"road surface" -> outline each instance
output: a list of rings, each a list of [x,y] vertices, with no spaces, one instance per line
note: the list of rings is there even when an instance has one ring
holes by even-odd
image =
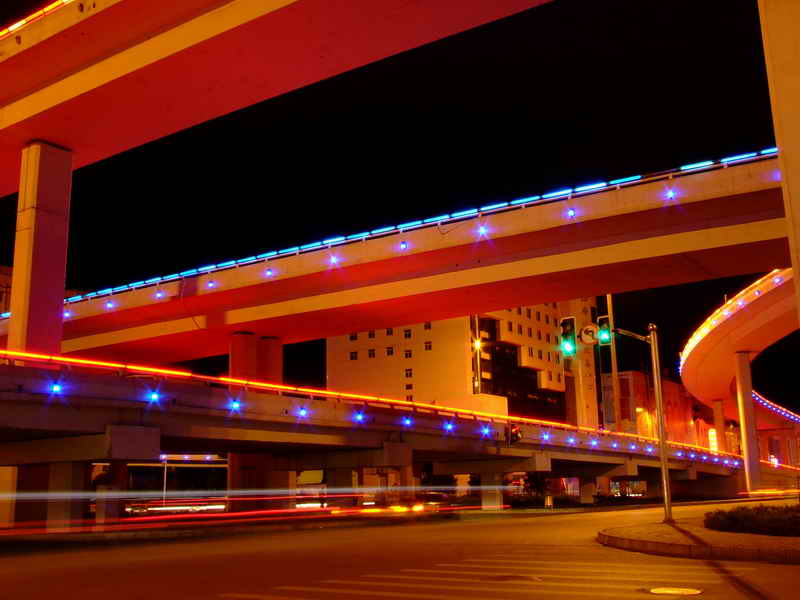
[[[269,533],[202,540],[146,543],[5,555],[0,558],[0,597],[12,599],[151,600],[284,600],[433,599],[437,600],[559,598],[625,599],[653,597],[646,591],[655,586],[700,588],[703,597],[730,600],[737,598],[796,598],[800,575],[800,566],[757,563],[701,561],[652,556],[603,547],[595,542],[596,531],[606,527],[659,521],[661,515],[659,508],[608,512],[568,514],[542,517],[514,514],[397,525]],[[676,506],[676,518],[701,515],[713,506]]]

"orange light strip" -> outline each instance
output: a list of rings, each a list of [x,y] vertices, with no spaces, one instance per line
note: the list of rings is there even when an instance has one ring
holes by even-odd
[[[785,269],[775,269],[754,282],[731,298],[711,314],[692,335],[682,351],[680,357],[680,366],[681,370],[691,353],[702,339],[729,317],[763,294],[770,291],[792,279],[793,273],[791,268]]]
[[[770,466],[774,468],[781,468],[800,472],[800,467],[793,466],[782,463],[773,463],[767,460],[760,460],[760,463]]]
[[[54,12],[64,6],[73,2],[75,0],[56,0],[56,1],[18,21],[3,29],[0,29],[0,39],[1,39],[17,31],[23,27],[37,20]]]
[[[280,392],[284,391],[293,392],[314,396],[330,397],[348,400],[385,404],[395,407],[429,410],[439,413],[451,413],[457,417],[478,419],[550,427],[605,436],[617,436],[657,444],[659,439],[631,433],[608,431],[595,428],[527,417],[491,413],[441,405],[394,399],[376,396],[304,387],[300,387],[225,376],[218,377],[195,374],[189,371],[168,369],[157,367],[64,356],[0,349],[0,358],[15,360],[28,360],[67,366],[95,367],[110,370],[132,372],[164,377],[177,377],[191,380],[269,390]],[[713,456],[742,457],[732,453],[712,451],[708,448],[686,443],[669,441],[668,444],[673,447],[693,449],[709,453]]]

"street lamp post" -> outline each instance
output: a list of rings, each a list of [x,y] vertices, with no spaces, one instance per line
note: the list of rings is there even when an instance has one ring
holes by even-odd
[[[659,354],[657,326],[651,322],[648,326],[649,335],[645,336],[621,329],[614,329],[613,332],[645,342],[650,345],[654,392],[656,399],[656,407],[658,422],[659,451],[664,505],[664,523],[673,523],[671,495],[668,465],[668,454],[662,386],[662,379]]]

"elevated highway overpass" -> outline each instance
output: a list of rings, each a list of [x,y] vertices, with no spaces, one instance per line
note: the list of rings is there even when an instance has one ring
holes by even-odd
[[[770,401],[753,390],[749,363],[764,350],[798,328],[793,269],[774,269],[728,300],[708,317],[692,336],[681,354],[681,376],[685,386],[692,395],[714,407],[716,431],[724,449],[725,419],[739,421],[743,450],[751,475],[750,490],[759,487],[764,464],[800,465],[800,415]]]
[[[70,297],[64,307],[62,352],[121,360],[167,363],[227,353],[232,333],[245,330],[263,336],[274,336],[287,343],[528,304],[661,286],[770,269],[790,262],[775,148],[759,152],[686,166],[674,170],[556,190],[520,200],[477,207],[362,232],[348,232],[323,240]],[[0,337],[6,333],[6,324],[0,321]]]

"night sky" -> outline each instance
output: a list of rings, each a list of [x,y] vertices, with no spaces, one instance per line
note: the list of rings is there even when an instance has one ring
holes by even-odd
[[[756,0],[606,0],[601,2],[559,1],[361,68],[185,131],[76,171],[74,178],[68,272],[68,287],[90,290],[398,222],[549,191],[558,187],[649,172],[773,146],[774,141]],[[664,365],[674,367],[679,349],[699,323],[724,300],[761,274],[619,295],[616,305],[618,327],[643,331],[650,319],[662,329]],[[798,408],[783,370],[785,357],[799,345],[791,340],[755,361],[755,385],[772,399]],[[0,199],[0,264],[11,264],[15,197]],[[46,3],[8,0],[0,8],[0,22],[11,22]],[[622,368],[639,368],[645,349],[622,345]],[[301,366],[294,377],[313,382],[320,369]]]

